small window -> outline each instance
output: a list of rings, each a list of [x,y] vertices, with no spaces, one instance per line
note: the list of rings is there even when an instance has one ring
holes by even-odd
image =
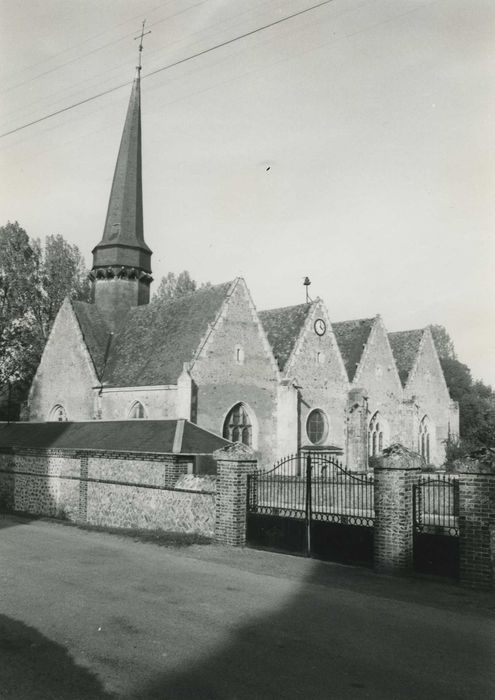
[[[67,414],[64,407],[61,405],[57,405],[53,407],[51,413],[50,411],[50,416],[49,420],[52,421],[64,422],[68,420]]]
[[[137,400],[132,406],[129,412],[129,419],[145,419],[145,414],[144,407],[142,403]]]
[[[313,409],[308,416],[306,424],[306,430],[309,441],[315,445],[322,444],[326,439],[328,435],[328,421],[324,412],[319,409]]]
[[[237,364],[242,365],[244,364],[244,351],[242,347],[240,346],[236,346],[235,353],[235,360]]]
[[[318,353],[317,351],[316,358],[317,364],[324,364],[325,360],[325,355],[324,353],[319,351]]]
[[[223,430],[223,437],[232,442],[240,442],[248,446],[252,446],[253,440],[253,432],[251,420],[244,405],[239,403],[230,411],[225,420]]]
[[[430,462],[430,429],[429,420],[426,414],[421,421],[419,429],[419,451],[421,455],[425,460],[428,465]]]

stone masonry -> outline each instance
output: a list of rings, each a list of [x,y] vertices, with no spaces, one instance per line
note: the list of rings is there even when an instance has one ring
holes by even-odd
[[[459,524],[460,546],[460,583],[466,587],[484,589],[495,589],[495,465],[470,460],[457,465],[456,470],[459,474]]]
[[[150,529],[192,533],[196,532],[208,536],[213,536],[215,517],[214,483],[190,475],[184,483],[189,461],[185,458],[177,455],[96,452],[91,450],[79,451],[64,449],[20,449],[0,453],[0,507],[4,510],[51,516],[101,526]]]
[[[385,450],[383,456],[377,460],[377,465],[374,469],[375,494],[374,569],[386,573],[406,573],[413,570],[413,487],[424,463],[421,456],[408,450],[403,446],[396,444]]]
[[[235,546],[245,546],[246,540],[247,475],[256,471],[257,464],[255,456],[251,449],[240,443],[234,444],[216,451],[213,455],[217,462],[217,485],[216,508],[215,539],[217,543]]]

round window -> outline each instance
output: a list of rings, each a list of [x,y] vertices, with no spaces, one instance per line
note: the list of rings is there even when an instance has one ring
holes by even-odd
[[[323,443],[327,437],[328,433],[328,421],[324,412],[319,409],[315,409],[310,412],[307,419],[306,430],[309,441],[315,445]]]

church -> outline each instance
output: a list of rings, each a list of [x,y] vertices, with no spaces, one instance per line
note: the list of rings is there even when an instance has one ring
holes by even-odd
[[[239,277],[168,302],[150,301],[152,252],[145,241],[143,224],[141,141],[140,69],[132,88],[115,170],[102,239],[94,247],[91,273],[92,303],[65,301],[57,315],[30,390],[27,409],[29,421],[101,421],[185,419],[214,434],[252,446],[265,469],[286,455],[309,449],[340,455],[347,470],[367,471],[370,457],[378,455],[388,444],[399,442],[421,454],[429,465],[442,465],[447,437],[458,434],[458,405],[451,400],[429,328],[388,333],[381,317],[333,322],[322,299],[294,306],[258,311],[245,281]]]

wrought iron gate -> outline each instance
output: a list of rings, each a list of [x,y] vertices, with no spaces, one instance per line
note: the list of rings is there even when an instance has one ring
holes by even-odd
[[[247,530],[247,544],[345,563],[353,563],[371,566],[373,557],[374,489],[373,476],[366,474],[355,474],[344,469],[338,460],[322,454],[293,454],[281,460],[269,472],[257,472],[248,477]]]
[[[414,488],[414,562],[415,570],[422,573],[458,578],[459,572],[459,528],[458,524],[459,506],[459,496],[458,481],[444,474],[436,475],[422,475]]]

